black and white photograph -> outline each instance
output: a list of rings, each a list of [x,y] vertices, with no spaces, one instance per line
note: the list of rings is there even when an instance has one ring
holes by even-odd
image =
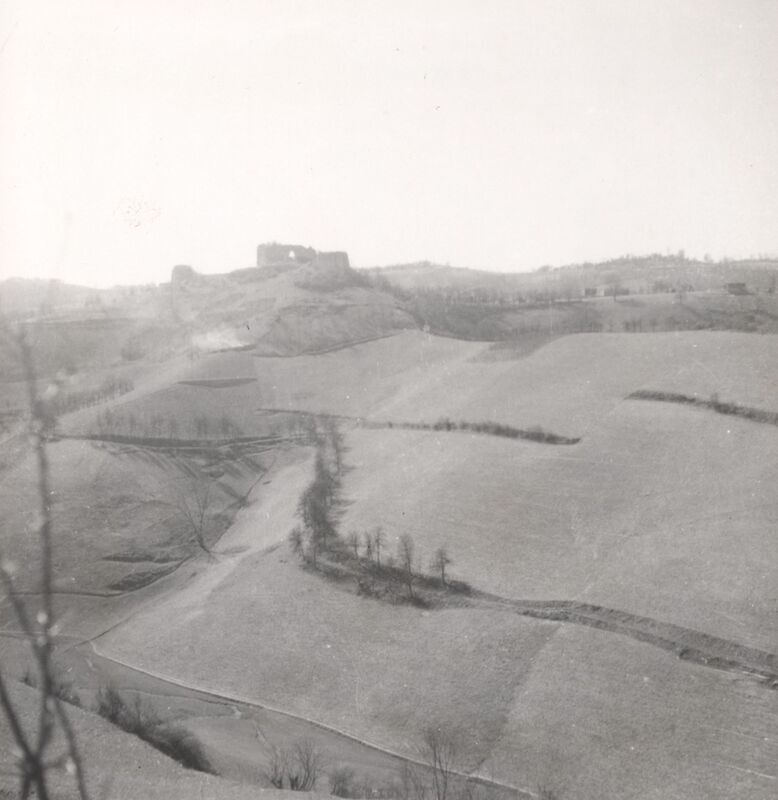
[[[356,800],[777,800],[778,780],[778,0],[0,0],[0,800],[279,800],[345,798]]]

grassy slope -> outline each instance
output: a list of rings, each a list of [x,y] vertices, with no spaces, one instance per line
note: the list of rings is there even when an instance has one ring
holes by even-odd
[[[299,356],[292,358],[258,357],[248,352],[226,352],[203,355],[190,363],[186,372],[176,371],[175,381],[190,380],[200,381],[256,377],[256,382],[224,388],[169,383],[165,387],[155,383],[150,392],[139,391],[118,400],[113,406],[122,414],[133,413],[138,420],[149,419],[155,414],[178,418],[183,436],[190,434],[193,419],[206,415],[216,426],[224,413],[246,433],[265,433],[274,427],[283,426],[284,420],[260,415],[260,409],[286,409],[360,416],[371,414],[379,404],[389,400],[410,383],[417,383],[449,373],[457,364],[485,351],[488,346],[429,336],[418,332],[405,332],[387,338],[316,356]],[[98,409],[88,409],[62,420],[62,430],[77,432],[93,429]]]
[[[100,557],[136,549],[159,547],[175,531],[174,514],[161,485],[167,465],[164,458],[133,453],[117,454],[107,447],[87,442],[63,441],[48,447],[54,499],[57,588],[99,591],[127,569],[105,561],[98,570],[95,563]],[[6,552],[24,568],[34,569],[37,541],[34,535],[35,488],[33,458],[29,455],[4,476],[0,498],[3,509],[3,542]],[[165,521],[171,522],[171,529],[165,530]]]
[[[291,355],[303,352],[316,352],[332,347],[379,336],[415,326],[414,320],[391,295],[354,285],[354,274],[304,267],[286,270],[263,269],[254,271],[250,280],[227,276],[208,276],[188,285],[173,286],[172,291],[173,303],[179,318],[188,320],[196,331],[193,343],[204,348],[228,347],[238,344],[252,344],[260,352],[274,355]]]
[[[256,377],[256,382],[228,388],[176,385],[142,396],[140,392],[120,400],[119,408],[140,418],[177,411],[189,419],[204,414],[217,421],[225,412],[248,432],[265,430],[267,422],[256,415],[260,408],[300,410],[402,421],[433,421],[443,415],[475,421],[487,419],[523,427],[539,424],[560,434],[575,436],[585,433],[629,393],[643,387],[720,393],[720,398],[762,407],[770,402],[776,388],[772,378],[778,365],[775,337],[732,333],[690,332],[655,334],[583,334],[559,338],[528,354],[520,350],[515,361],[483,343],[470,343],[408,331],[390,337],[316,356],[270,358],[235,352],[216,353],[196,359],[186,372],[176,372],[176,380],[209,380]],[[96,411],[89,410],[65,423],[75,429],[87,429]]]
[[[188,486],[182,468],[184,461],[165,454],[112,445],[64,440],[48,446],[53,490],[55,586],[59,611],[65,614],[65,632],[89,632],[103,620],[124,616],[122,609],[146,594],[145,590],[111,598],[121,588],[136,588],[160,578],[176,568],[183,559],[200,554],[184,516],[174,505],[174,486]],[[34,529],[36,501],[32,455],[28,454],[5,472],[0,487],[0,505],[3,509],[0,530],[3,554],[17,565],[17,585],[25,591],[36,591],[38,542]],[[257,467],[245,462],[227,462],[217,469],[224,474],[214,481],[212,532],[214,536],[234,512],[239,501],[261,474]],[[0,618],[7,625],[8,607]]]
[[[325,723],[384,746],[412,753],[421,730],[430,723],[442,724],[466,732],[469,767],[475,768],[501,734],[507,705],[556,625],[520,619],[511,615],[459,610],[427,612],[360,599],[300,570],[285,548],[247,561],[207,595],[188,605],[186,614],[176,613],[177,601],[141,613],[101,641],[99,649],[147,668],[213,689],[248,697]],[[207,635],[210,647],[201,647]]]
[[[737,797],[764,800],[775,797],[775,766],[778,755],[778,695],[738,676],[715,671],[678,660],[664,652],[627,639],[592,630],[563,625],[538,656],[532,674],[515,695],[502,738],[485,766],[499,779],[544,783],[557,788],[562,796],[584,800],[637,797],[655,800],[730,800]]]
[[[363,430],[351,435],[347,462],[357,467],[345,486],[351,505],[343,526],[398,523],[428,549],[436,536],[447,537],[461,575],[522,596],[559,596],[559,592],[671,619],[765,646],[775,638],[774,611],[764,590],[775,582],[764,532],[773,525],[772,429],[703,412],[621,401],[628,392],[677,377],[682,391],[719,391],[724,399],[762,406],[769,394],[775,350],[773,338],[725,334],[596,335],[562,338],[520,361],[481,362],[485,347],[411,333],[314,358],[255,359],[262,404],[404,420],[435,419],[443,414],[470,419],[493,419],[524,426],[540,423],[559,432],[586,435],[576,448],[560,448],[465,435]],[[595,787],[611,734],[636,715],[628,673],[651,660],[658,691],[649,705],[641,747],[654,768],[692,786],[700,799],[718,785],[721,797],[738,795],[742,774],[756,792],[762,779],[738,772],[750,763],[736,754],[736,769],[702,775],[694,760],[680,762],[667,744],[670,726],[706,722],[699,704],[679,706],[678,695],[691,670],[698,691],[723,703],[723,727],[739,726],[732,686],[718,673],[693,667],[643,645],[586,629],[577,632],[574,646],[554,651],[559,635],[547,638],[556,626],[488,612],[452,611],[429,614],[362,601],[299,571],[282,550],[248,559],[179,615],[165,604],[145,610],[103,641],[106,649],[171,675],[246,694],[402,749],[431,718],[451,722],[473,733],[470,752],[473,764],[495,752],[495,769],[525,785],[535,780],[534,763],[517,757],[527,742],[562,738],[559,772],[575,777],[585,759],[597,755],[581,785]],[[549,711],[548,686],[576,685],[568,700],[580,713],[580,736],[564,729],[565,711]],[[649,785],[643,772],[625,771],[626,793],[609,786],[601,795],[619,797]],[[774,695],[761,690],[743,708],[774,702]],[[601,682],[595,692],[574,678],[590,672]],[[730,756],[740,735],[731,732],[723,740]],[[512,723],[518,708],[532,720],[531,737],[522,718]],[[757,733],[773,737],[769,715]],[[700,506],[717,514],[712,521],[699,517]],[[729,389],[709,377],[712,373],[729,378]],[[601,663],[605,651],[614,654],[615,666]],[[757,589],[748,599],[741,590],[753,581]],[[505,537],[521,520],[520,538]],[[709,739],[695,744],[703,754]]]
[[[560,338],[517,362],[463,362],[420,385],[408,383],[404,390],[378,410],[381,416],[390,419],[414,419],[420,416],[443,415],[467,419],[491,419],[523,427],[540,424],[558,433],[575,436],[584,435],[628,393],[692,363],[730,377],[728,388],[750,398],[756,395],[755,406],[764,401],[774,373],[766,370],[778,360],[775,337],[743,334],[684,333],[674,334],[583,334]],[[742,358],[746,348],[751,354],[747,361]]]
[[[192,797],[207,797],[216,800],[257,800],[258,787],[245,785],[185,769],[135,737],[124,733],[95,715],[77,708],[67,707],[87,769],[87,782],[92,797],[106,797],[112,800],[187,800]],[[37,713],[38,692],[15,682],[11,687],[12,695],[25,727],[32,725]],[[77,796],[71,779],[60,773],[54,776],[52,786],[58,800],[75,800]],[[0,752],[6,754],[11,751],[11,736],[4,722],[0,727]],[[0,774],[0,790],[16,791],[18,785],[10,774]],[[260,795],[268,800],[281,800],[289,796],[284,792],[266,790]],[[60,753],[60,742],[56,741],[53,752]]]
[[[771,557],[777,509],[773,492],[778,472],[773,458],[778,431],[693,410],[625,402],[611,414],[605,427],[574,448],[539,445],[458,433],[355,431],[349,437],[348,462],[353,466],[344,488],[349,504],[341,524],[344,530],[365,530],[382,524],[391,543],[403,532],[414,536],[424,568],[437,547],[445,544],[454,560],[451,572],[486,590],[517,598],[580,599],[670,621],[770,650],[778,638],[777,611],[773,588],[778,582],[778,568]],[[741,468],[731,469],[734,453],[748,453]]]
[[[757,405],[766,403],[774,386],[772,376],[778,363],[775,337],[727,333],[693,332],[654,334],[583,334],[561,338],[516,360],[494,360],[489,345],[451,340],[408,331],[388,339],[316,357],[257,360],[258,391],[263,405],[401,420],[433,420],[443,415],[472,420],[487,419],[523,426],[541,424],[559,432],[574,435],[582,433],[632,390],[678,375],[696,382],[704,392],[717,385],[723,397]]]
[[[465,362],[489,348],[482,343],[469,343],[432,336],[413,330],[389,338],[318,356],[289,359],[256,358],[256,370],[262,404],[269,407],[294,409],[357,416],[369,416],[409,385],[422,386],[456,373]]]

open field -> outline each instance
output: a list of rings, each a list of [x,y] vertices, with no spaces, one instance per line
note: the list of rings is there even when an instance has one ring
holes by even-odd
[[[682,782],[685,798],[732,797],[747,785],[756,797],[768,797],[774,783],[770,766],[776,745],[777,693],[748,679],[689,664],[664,651],[610,633],[520,618],[509,612],[460,610],[426,612],[360,599],[300,570],[283,548],[247,560],[196,604],[191,593],[183,611],[177,602],[156,604],[98,642],[98,651],[194,685],[283,708],[401,753],[413,755],[418,730],[431,720],[464,732],[468,768],[513,786],[532,787],[543,781],[584,800],[605,796],[619,797],[622,789],[663,791]],[[248,739],[238,724],[224,721],[222,734]],[[613,782],[604,787],[599,774],[604,764],[621,765],[609,773]],[[705,771],[705,752],[720,753],[723,762]],[[200,646],[206,631],[213,649]],[[577,709],[571,727],[568,702]],[[220,736],[206,723],[206,737]],[[591,739],[598,743],[594,751],[586,744]]]
[[[164,675],[176,675],[193,685],[235,694],[327,724],[389,749],[412,755],[421,732],[428,723],[463,732],[466,737],[467,768],[475,769],[501,731],[505,704],[556,626],[480,610],[428,612],[359,599],[301,571],[285,548],[248,560],[211,593],[192,594],[181,612],[176,599],[143,612],[96,643],[99,651]],[[206,650],[198,645],[207,630],[210,643]]]
[[[719,391],[722,398],[757,406],[770,402],[775,386],[773,377],[778,359],[774,337],[732,333],[690,332],[624,335],[582,334],[560,338],[528,353],[520,351],[518,360],[490,360],[492,346],[433,337],[419,332],[407,332],[394,337],[321,356],[290,359],[257,359],[258,392],[262,406],[401,421],[434,421],[442,415],[470,421],[490,420],[523,427],[539,424],[563,435],[580,435],[632,391],[649,384],[666,381],[684,385],[687,391]]]
[[[532,672],[515,696],[501,738],[484,767],[504,781],[522,778],[531,784],[543,782],[557,787],[561,795],[588,800],[629,797],[726,800],[739,797],[766,800],[776,795],[775,763],[778,758],[778,695],[742,678],[682,662],[671,655],[630,640],[572,626],[562,626],[537,657]]]
[[[389,337],[320,355],[285,358],[259,357],[247,351],[206,354],[175,373],[176,384],[135,391],[115,407],[122,416],[134,415],[137,421],[180,414],[182,430],[199,416],[206,416],[215,430],[224,415],[248,433],[268,429],[262,410],[310,412],[402,422],[433,422],[443,416],[474,422],[486,420],[526,428],[538,425],[563,435],[581,436],[629,393],[644,387],[709,395],[717,391],[722,400],[768,408],[776,391],[773,376],[778,369],[774,336],[720,332],[689,332],[642,334],[580,334],[551,340],[545,346],[513,349],[432,336],[418,331],[408,331]],[[62,422],[67,431],[95,428],[96,409],[87,409]]]
[[[576,446],[563,448],[460,433],[359,430],[349,434],[346,461],[352,467],[343,486],[347,505],[340,527],[345,531],[384,527],[393,551],[401,533],[413,535],[423,569],[438,546],[446,545],[454,561],[450,574],[496,594],[522,598],[583,600],[683,624],[771,650],[778,639],[775,588],[778,572],[769,554],[778,513],[773,488],[778,477],[772,457],[778,432],[759,424],[683,408],[626,401],[611,413],[606,426]],[[732,448],[751,454],[746,466],[732,474]]]
[[[509,603],[461,602],[459,607],[430,610],[366,599],[302,567],[286,542],[312,471],[311,448],[290,444],[247,459],[182,446],[184,438],[219,439],[223,416],[245,435],[302,434],[315,414],[336,415],[345,433],[344,478],[335,515],[342,534],[384,527],[390,553],[403,533],[414,537],[418,570],[425,571],[436,548],[445,545],[454,561],[449,574],[509,600],[578,601],[636,615],[689,628],[692,648],[695,631],[775,654],[778,634],[773,532],[778,521],[776,428],[684,406],[626,399],[637,389],[671,391],[773,411],[778,348],[773,336],[729,333],[584,334],[507,347],[448,339],[411,331],[314,356],[262,357],[248,350],[208,354],[140,375],[133,392],[61,418],[59,430],[75,435],[93,431],[101,413],[177,421],[157,424],[163,443],[152,447],[65,439],[51,444],[57,527],[67,533],[57,548],[57,586],[66,615],[64,635],[94,639],[69,654],[76,672],[91,659],[94,673],[80,680],[87,693],[109,675],[179,715],[228,774],[259,781],[271,741],[287,742],[312,725],[323,749],[379,782],[391,779],[396,756],[416,757],[420,733],[431,723],[460,734],[463,769],[527,791],[544,783],[577,800],[626,797],[767,798],[775,786],[776,694],[763,680],[706,666],[610,630],[521,616]],[[220,525],[212,558],[198,552],[171,502],[170,484],[193,466],[209,474],[218,490]],[[2,489],[4,547],[24,568],[18,579],[29,582],[33,551],[31,462],[23,459],[6,467]],[[356,423],[432,423],[445,416],[470,423],[488,421],[528,429],[537,426],[582,440],[566,447],[459,431],[359,427]]]

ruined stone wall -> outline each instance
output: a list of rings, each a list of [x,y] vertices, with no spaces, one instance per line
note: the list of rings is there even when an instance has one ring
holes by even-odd
[[[177,265],[172,269],[171,280],[172,284],[182,284],[194,282],[198,276],[194,269],[188,265]]]
[[[316,255],[316,251],[312,248],[291,244],[268,243],[264,244],[260,244],[257,249],[257,265],[259,267],[282,263],[295,264],[302,264],[309,263],[315,259]]]
[[[324,267],[349,268],[350,264],[348,254],[343,251],[335,251],[331,252],[318,252],[314,265]]]

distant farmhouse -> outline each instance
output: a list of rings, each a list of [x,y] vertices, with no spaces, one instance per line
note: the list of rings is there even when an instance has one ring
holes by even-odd
[[[745,295],[749,294],[746,284],[743,282],[731,282],[725,284],[725,288],[728,293],[734,295]]]
[[[348,268],[350,265],[348,255],[345,251],[319,252],[312,248],[294,244],[282,244],[274,242],[258,245],[257,250],[257,267],[265,267],[289,265],[287,266],[310,264],[314,266]]]

